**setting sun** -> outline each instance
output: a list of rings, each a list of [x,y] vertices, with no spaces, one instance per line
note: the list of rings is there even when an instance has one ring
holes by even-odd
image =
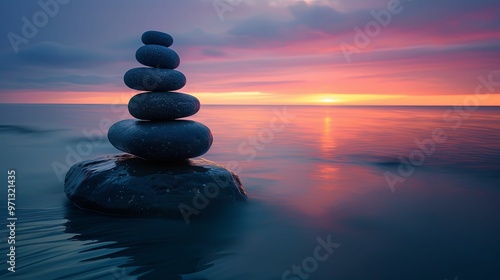
[[[325,103],[333,103],[337,102],[337,100],[333,98],[324,98],[320,100],[320,102]]]

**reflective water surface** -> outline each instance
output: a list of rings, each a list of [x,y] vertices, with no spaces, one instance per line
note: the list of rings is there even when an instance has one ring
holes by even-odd
[[[336,107],[266,106],[204,106],[198,114],[190,118],[208,125],[214,136],[214,144],[204,158],[226,165],[239,174],[249,197],[248,201],[233,209],[198,219],[188,225],[183,220],[128,218],[87,213],[72,206],[65,197],[61,180],[68,165],[77,161],[119,152],[110,145],[105,136],[108,124],[129,117],[125,106],[92,105],[2,105],[0,131],[2,142],[0,170],[16,169],[17,186],[16,273],[8,273],[5,261],[0,274],[1,279],[181,279],[453,279],[500,279],[500,225],[498,221],[500,204],[500,108],[483,108],[473,111],[458,111],[445,107]],[[320,252],[325,259],[318,260],[315,252],[320,243],[327,240],[338,245],[332,252],[323,247]],[[1,251],[5,259],[7,230],[3,226]],[[0,204],[6,205],[6,191],[1,191]]]

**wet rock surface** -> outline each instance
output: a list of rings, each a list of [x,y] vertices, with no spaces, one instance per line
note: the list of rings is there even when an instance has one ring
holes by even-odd
[[[237,175],[225,168],[215,163],[202,158],[187,160],[181,163],[169,164],[152,163],[131,155],[115,155],[78,163],[71,167],[66,176],[65,183],[65,192],[69,199],[78,207],[111,214],[134,216],[156,216],[183,217],[183,211],[190,211],[201,212],[206,209],[212,209],[246,200],[246,193]]]

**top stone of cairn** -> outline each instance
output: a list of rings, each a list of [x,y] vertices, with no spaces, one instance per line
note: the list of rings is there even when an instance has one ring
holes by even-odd
[[[173,44],[173,40],[172,36],[166,33],[161,32],[157,31],[146,31],[142,36],[142,42],[146,45],[159,45],[167,47],[169,47]]]

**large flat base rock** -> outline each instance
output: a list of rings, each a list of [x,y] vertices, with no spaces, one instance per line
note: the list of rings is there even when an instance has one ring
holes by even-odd
[[[72,166],[66,175],[64,189],[67,196],[74,204],[81,208],[112,214],[138,216],[177,216],[189,219],[202,213],[221,206],[235,203],[246,199],[246,193],[237,175],[221,166],[213,162],[200,158],[172,164],[150,162],[128,154],[108,156],[93,160],[80,162]]]

